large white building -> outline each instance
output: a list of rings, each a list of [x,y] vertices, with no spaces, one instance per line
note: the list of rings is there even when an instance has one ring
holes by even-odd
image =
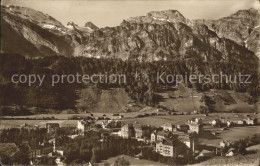
[[[201,133],[203,128],[201,124],[193,123],[187,123],[187,124],[189,127],[189,133],[197,133],[197,134]]]
[[[202,124],[202,119],[200,118],[193,118],[189,120],[188,123]]]
[[[175,155],[175,149],[174,142],[171,140],[161,140],[163,141],[158,141],[156,144],[156,152],[157,152],[163,156],[172,157]]]
[[[119,133],[119,137],[120,136],[124,138],[130,138],[134,136],[134,129],[132,125],[130,124],[125,124],[125,125],[121,127],[121,129]]]
[[[85,120],[81,120],[77,122],[77,129],[81,131],[82,132],[89,130],[91,127],[91,123],[89,121]]]
[[[166,123],[161,126],[162,127],[164,131],[173,131],[173,130],[175,126],[169,123]]]
[[[249,125],[255,125],[257,123],[257,119],[255,118],[247,118],[249,119],[245,119],[246,124]]]

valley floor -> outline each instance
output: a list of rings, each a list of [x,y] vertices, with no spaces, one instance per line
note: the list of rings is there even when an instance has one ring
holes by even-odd
[[[200,163],[196,164],[193,165],[196,166],[200,166],[205,165],[210,166],[208,165],[214,166],[218,165],[227,166],[256,166],[260,164],[259,162],[259,158],[260,154],[258,153],[254,153],[256,154],[250,154],[242,156],[242,155],[228,157],[222,156],[217,156],[209,159]]]

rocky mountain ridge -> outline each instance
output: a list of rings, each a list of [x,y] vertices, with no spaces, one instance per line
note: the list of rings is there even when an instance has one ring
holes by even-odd
[[[260,41],[259,43],[260,37],[260,10],[252,8],[248,10],[240,10],[230,16],[226,17],[216,20],[193,20],[194,25],[200,24],[204,24],[210,28],[212,30],[217,33],[219,37],[224,37],[232,40],[239,44],[244,46],[250,50],[255,52],[255,53],[259,58],[260,56]]]
[[[99,58],[104,57],[110,57],[143,61],[174,60],[179,60],[192,59],[200,61],[220,61],[239,62],[256,63],[258,60],[255,55],[259,55],[259,10],[252,9],[240,11],[228,17],[217,20],[190,20],[186,18],[179,12],[175,10],[159,11],[150,12],[145,16],[134,17],[123,21],[120,26],[112,27],[98,28],[92,22],[87,22],[84,27],[80,27],[71,21],[65,26],[50,16],[28,8],[13,6],[1,6],[2,35],[1,42],[1,52],[18,53],[30,57],[37,57],[53,55],[78,56],[82,56]],[[234,30],[234,26],[239,27]]]

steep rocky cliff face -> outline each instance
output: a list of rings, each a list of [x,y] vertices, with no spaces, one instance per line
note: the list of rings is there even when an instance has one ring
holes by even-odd
[[[127,59],[136,59],[148,61],[186,59],[190,58],[201,61],[242,61],[247,60],[249,63],[257,60],[254,53],[228,39],[218,37],[216,33],[208,29],[208,27],[204,25],[197,25],[192,28],[185,24],[180,22],[172,23],[166,22],[161,24],[147,23],[132,23],[124,21],[120,26],[112,28],[105,28],[91,34],[87,40],[88,46],[84,48],[83,54],[90,55],[95,57],[99,56],[108,57],[118,57]]]
[[[211,30],[215,31],[219,37],[224,37],[232,40],[239,44],[244,46],[250,50],[254,51],[257,56],[260,57],[260,41],[259,43],[260,36],[259,38],[260,32],[260,11],[259,10],[252,8],[248,10],[240,10],[230,16],[222,18],[218,20],[193,20],[193,23],[196,25],[200,24],[204,24],[208,26]]]
[[[66,26],[65,26],[50,16],[32,9],[12,6],[7,7],[1,7],[1,15],[2,27],[1,31],[3,35],[1,39],[1,52],[13,52],[32,57],[36,57],[52,55],[79,56],[93,57],[97,58],[106,57],[112,57],[124,59],[133,59],[141,61],[176,60],[181,60],[192,59],[200,61],[222,61],[235,62],[256,63],[258,59],[254,54],[259,55],[259,11],[254,9],[239,11],[231,16],[216,20],[189,20],[176,10],[158,11],[149,12],[146,16],[135,17],[125,20],[118,27],[108,27],[100,29],[90,22],[87,22],[83,28],[70,21]]]
[[[165,60],[186,59],[190,58],[201,61],[228,61],[232,62],[239,61],[245,61],[253,64],[257,59],[252,51],[256,50],[249,51],[243,44],[241,44],[232,38],[225,38],[209,26],[204,25],[203,22],[190,20],[187,19],[176,10],[166,10],[168,11],[150,12],[146,16],[134,17],[123,21],[120,26],[111,28],[103,28],[92,33],[87,39],[87,45],[82,52],[83,55],[92,57],[119,57],[123,59],[134,59],[150,61]],[[255,41],[251,40],[252,44],[250,45],[255,45]],[[251,37],[255,38],[256,35]]]
[[[68,40],[66,36],[62,35],[64,28],[62,24],[51,17],[48,17],[40,12],[36,12],[32,9],[16,7],[1,7],[1,25],[2,23],[1,32],[1,52],[6,52],[22,54],[22,55],[30,57],[37,57],[53,55],[61,54],[64,55],[71,55],[73,52],[73,48],[71,47],[70,40]]]

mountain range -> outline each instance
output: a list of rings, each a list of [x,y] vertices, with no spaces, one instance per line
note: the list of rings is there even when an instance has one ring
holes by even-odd
[[[1,53],[17,53],[27,57],[36,58],[53,55],[76,56],[81,56],[99,58],[119,58],[124,60],[129,59],[143,61],[175,60],[192,59],[200,61],[220,61],[257,63],[260,56],[260,32],[260,14],[259,9],[240,10],[230,16],[214,20],[191,20],[184,17],[178,10],[153,11],[144,16],[133,17],[122,21],[121,25],[114,27],[99,28],[91,22],[87,22],[83,28],[72,21],[64,25],[54,18],[48,15],[30,8],[15,6],[1,6],[1,21],[2,25],[1,32]]]

